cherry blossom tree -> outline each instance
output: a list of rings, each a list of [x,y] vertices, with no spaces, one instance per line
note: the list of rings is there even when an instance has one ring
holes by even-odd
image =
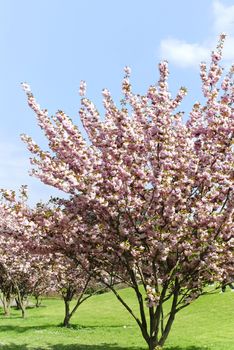
[[[18,252],[19,252],[18,247],[19,246],[16,242],[14,238],[14,234],[19,228],[16,222],[10,213],[7,209],[5,205],[1,201],[0,208],[0,264],[1,274],[0,283],[0,287],[2,294],[2,301],[5,315],[8,316],[10,315],[10,308],[12,301],[14,295],[17,294],[17,291],[15,278],[17,274],[25,272],[25,267],[19,259]]]
[[[29,295],[33,294],[37,294],[42,290],[48,289],[50,285],[49,272],[47,267],[49,261],[46,255],[43,260],[40,255],[30,251],[25,243],[28,242],[24,237],[25,231],[24,225],[32,228],[31,223],[23,217],[19,209],[25,206],[26,191],[26,187],[22,185],[20,199],[17,203],[16,200],[16,196],[14,191],[6,190],[2,190],[2,195],[0,205],[0,267],[1,271],[0,286],[2,293],[3,304],[5,312],[5,315],[9,315],[12,298],[15,297],[17,307],[22,311],[22,317],[25,317],[25,313]],[[19,214],[23,220],[19,221],[17,217]]]
[[[70,327],[70,322],[72,317],[83,302],[92,296],[92,293],[87,294],[86,292],[90,281],[90,275],[87,274],[75,264],[74,260],[69,259],[65,256],[56,254],[56,257],[53,262],[53,273],[54,289],[56,293],[62,296],[64,302],[65,312],[64,319],[62,323],[62,327]],[[71,301],[75,299],[76,298],[75,306],[71,307]]]
[[[67,256],[67,250],[65,255],[58,251],[58,245],[62,249],[64,243],[63,238],[63,230],[69,231],[61,206],[50,205],[57,200],[52,200],[47,204],[39,203],[32,209],[27,203],[27,195],[25,185],[21,189],[21,195],[18,199],[13,191],[2,191],[5,202],[4,207],[7,217],[2,216],[7,229],[5,233],[2,237],[3,244],[6,248],[4,254],[4,267],[9,273],[9,278],[4,280],[4,287],[10,277],[16,294],[17,291],[17,304],[24,313],[24,301],[29,294],[35,296],[36,300],[36,307],[39,303],[39,298],[42,294],[55,293],[63,298],[65,309],[65,316],[62,324],[65,328],[70,326],[70,320],[80,305],[94,294],[100,290],[100,289],[87,293],[87,288],[94,284],[90,274],[79,265],[72,259]],[[75,305],[71,308],[70,302],[76,297],[77,299]],[[8,220],[14,222],[14,229],[9,227]],[[53,246],[49,243],[53,235]],[[16,243],[18,249],[13,249]],[[66,249],[67,249],[67,243],[65,243]],[[5,302],[5,306],[9,305]],[[4,301],[9,300],[5,298]]]
[[[64,211],[64,207],[60,205],[60,201],[52,199],[48,204],[38,203],[34,209],[28,207],[22,206],[18,203],[15,203],[15,207],[18,212],[18,219],[21,226],[24,226],[24,231],[26,238],[27,249],[30,251],[37,251],[43,260],[44,255],[49,256],[50,260],[46,268],[50,270],[50,286],[51,290],[63,298],[65,309],[65,315],[61,326],[70,327],[70,323],[71,319],[81,304],[95,294],[104,290],[103,285],[98,285],[92,277],[92,272],[85,256],[80,248],[78,253],[78,245],[76,248],[76,256],[73,253],[74,240],[70,240],[68,232],[76,230],[76,226],[73,225],[74,221]],[[71,301],[76,298],[75,304],[71,308]],[[79,253],[79,259],[75,258]],[[33,246],[30,240],[33,240]],[[68,248],[70,243],[72,247]]]
[[[64,219],[70,227],[60,238],[64,244],[58,244],[58,236],[54,240],[54,246],[79,263],[91,271],[95,277],[109,287],[136,321],[150,350],[158,349],[164,345],[177,313],[204,293],[204,287],[211,281],[229,280],[233,274],[233,259],[231,251],[233,244],[233,163],[234,99],[233,76],[234,68],[223,78],[220,63],[225,35],[221,34],[216,50],[212,53],[210,68],[203,62],[201,68],[202,89],[204,97],[204,103],[195,102],[187,120],[183,122],[183,113],[177,109],[187,92],[185,88],[181,88],[174,99],[168,89],[168,64],[164,61],[159,64],[159,83],[150,86],[144,95],[135,94],[130,83],[130,68],[126,67],[122,86],[123,96],[120,107],[116,105],[107,89],[102,90],[105,114],[102,119],[94,104],[85,96],[86,84],[82,81],[80,87],[81,102],[80,117],[87,135],[87,141],[82,135],[80,130],[64,112],[59,111],[50,118],[48,112],[40,107],[27,84],[23,84],[30,106],[36,114],[38,122],[49,142],[50,151],[44,151],[27,135],[22,136],[33,156],[31,160],[33,167],[32,174],[45,183],[70,194],[70,200],[64,200]],[[118,292],[113,284],[119,280],[134,289],[139,312],[135,313]],[[165,313],[165,302],[169,308]],[[53,235],[50,240],[53,246]]]

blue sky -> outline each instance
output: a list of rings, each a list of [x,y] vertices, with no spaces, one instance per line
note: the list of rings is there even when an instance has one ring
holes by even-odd
[[[0,135],[0,187],[16,189],[22,184],[28,184],[32,204],[40,199],[47,200],[51,195],[55,195],[56,191],[28,175],[29,165],[29,154],[19,137],[20,133],[27,133],[43,147],[46,147],[46,141],[36,123],[34,113],[28,108],[24,94],[20,87],[20,82],[28,82],[39,103],[52,114],[58,109],[63,109],[79,125],[78,111],[80,105],[78,93],[79,83],[83,78],[87,83],[87,94],[101,110],[101,90],[106,87],[110,90],[116,100],[121,99],[120,86],[124,66],[129,65],[132,69],[132,81],[135,91],[143,94],[148,86],[158,80],[157,64],[162,57],[168,59],[170,67],[170,88],[173,94],[181,86],[188,86],[189,94],[184,103],[184,110],[188,112],[193,102],[200,98],[199,61],[208,59],[210,49],[214,48],[218,33],[225,31],[229,36],[225,47],[224,66],[234,62],[234,0],[143,0],[82,0],[0,0],[0,116],[1,120]]]

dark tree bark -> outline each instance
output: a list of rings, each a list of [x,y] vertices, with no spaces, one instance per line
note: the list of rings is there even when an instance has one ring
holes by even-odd
[[[26,314],[26,303],[24,299],[24,296],[21,295],[18,285],[15,285],[16,293],[17,291],[17,296],[16,301],[17,305],[21,311],[22,318],[25,318]]]
[[[35,297],[36,303],[35,304],[36,308],[39,308],[41,304],[42,300],[43,299],[39,297],[41,296],[37,295]]]
[[[72,317],[77,310],[80,305],[86,300],[92,296],[94,294],[91,294],[85,295],[90,279],[90,277],[88,277],[88,278],[84,286],[84,287],[79,295],[79,296],[75,305],[71,310],[70,305],[70,303],[72,300],[75,294],[75,289],[70,286],[66,289],[65,293],[63,293],[63,297],[65,308],[65,315],[62,326],[65,327],[70,327],[70,321]]]
[[[70,325],[70,321],[72,314],[71,316],[70,307],[70,301],[65,299],[64,297],[65,311],[65,316],[63,322],[63,327],[69,327]]]
[[[12,300],[11,295],[8,291],[7,293],[3,293],[2,298],[2,302],[4,314],[4,316],[10,316],[10,309]]]
[[[130,285],[133,289],[136,295],[139,307],[139,317],[125,301],[115,288],[116,287],[102,280],[102,283],[108,287],[136,321],[147,344],[149,350],[157,350],[162,349],[167,339],[174,321],[177,312],[183,308],[189,305],[189,303],[185,303],[181,304],[181,300],[184,300],[180,293],[181,291],[181,287],[177,277],[173,275],[174,270],[172,268],[170,277],[162,286],[155,285],[155,288],[158,293],[159,299],[155,305],[151,306],[145,307],[145,299],[142,294],[147,294],[147,285],[145,282],[143,274],[139,285],[139,276],[137,279],[136,273],[132,268],[131,263],[129,265],[127,260],[126,267],[132,283]],[[169,301],[171,300],[170,310],[166,316],[164,316],[163,307],[164,309],[164,303]],[[141,283],[144,289],[143,293],[140,287]],[[169,283],[173,282],[173,286]],[[148,312],[148,317],[145,316]],[[181,298],[179,301],[179,295]]]

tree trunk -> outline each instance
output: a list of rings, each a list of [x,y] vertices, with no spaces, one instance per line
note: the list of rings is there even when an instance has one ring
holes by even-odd
[[[15,297],[16,309],[19,310],[21,309],[19,299],[18,297]]]
[[[10,295],[3,293],[2,299],[2,303],[4,312],[4,316],[10,316],[11,299]]]
[[[40,300],[40,296],[35,296],[36,304],[35,303],[36,308],[40,307],[42,300],[41,298]]]
[[[65,309],[65,316],[63,322],[63,327],[68,327],[70,326],[70,322],[69,324],[72,314],[70,312],[70,301],[65,298],[64,297]]]
[[[148,345],[149,349],[150,350],[157,350],[155,349],[159,350],[161,348],[157,347],[157,341],[156,343],[155,339],[150,338],[149,341]]]
[[[175,288],[171,307],[170,314],[165,327],[163,331],[162,332],[161,339],[160,337],[159,344],[162,348],[169,334],[173,323],[175,318],[176,313],[176,309],[179,293],[180,288],[178,282],[177,278],[176,277],[175,284]]]
[[[22,318],[25,318],[25,315],[26,309],[25,305],[22,305],[21,308],[21,314]]]
[[[25,318],[26,308],[26,303],[24,301],[23,297],[22,297],[19,289],[17,285],[16,286],[17,296],[16,300],[17,306],[21,311],[22,318]]]
[[[171,314],[168,321],[162,336],[160,340],[159,339],[159,344],[162,348],[169,334],[173,323],[175,318],[175,314],[173,313],[171,313]]]

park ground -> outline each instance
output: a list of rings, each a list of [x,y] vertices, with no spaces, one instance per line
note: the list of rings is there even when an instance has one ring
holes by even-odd
[[[145,350],[146,346],[134,321],[111,293],[105,293],[91,298],[80,307],[71,322],[73,326],[67,330],[59,326],[63,318],[63,301],[58,298],[44,298],[41,308],[28,308],[26,319],[20,319],[20,312],[12,309],[12,315],[7,318],[0,315],[0,350],[7,350],[121,350]],[[234,350],[234,294],[229,289],[221,295],[218,290],[215,294],[202,296],[187,308],[178,313],[172,330],[164,350]],[[133,292],[128,289],[124,289],[120,292],[130,304],[135,308]]]

